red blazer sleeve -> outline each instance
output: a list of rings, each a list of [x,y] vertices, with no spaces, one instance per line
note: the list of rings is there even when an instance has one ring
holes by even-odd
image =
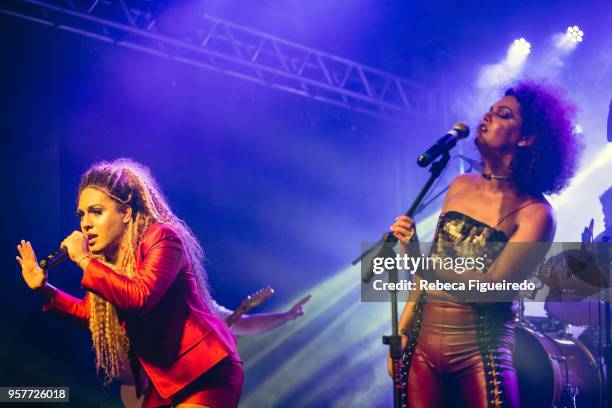
[[[80,323],[87,326],[90,314],[90,298],[87,293],[83,299],[81,299],[74,297],[56,288],[50,286],[43,289],[43,295],[46,299],[46,303],[41,310],[46,311],[52,311],[64,316],[76,319]]]
[[[158,228],[143,241],[144,258],[135,269],[133,278],[121,275],[98,261],[92,259],[85,270],[81,284],[83,288],[97,294],[121,310],[139,314],[146,314],[157,304],[174,281],[184,263],[183,248],[180,240],[174,231],[167,227]]]

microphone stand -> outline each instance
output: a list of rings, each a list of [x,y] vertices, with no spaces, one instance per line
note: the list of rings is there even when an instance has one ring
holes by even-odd
[[[397,290],[390,290],[391,302],[391,316],[392,334],[388,336],[382,336],[382,343],[389,346],[392,363],[393,389],[393,403],[394,408],[407,407],[406,395],[407,383],[407,379],[401,378],[402,351],[401,342],[401,337],[398,331],[398,309]],[[439,160],[431,164],[429,178],[405,214],[407,216],[412,217],[421,202],[435,181],[440,175],[450,160],[450,156],[447,150]],[[390,254],[394,254],[393,247],[398,241],[396,237],[390,232],[386,232],[380,240],[374,245],[368,249],[352,262],[354,266],[381,244],[382,246],[375,257],[386,257]],[[374,275],[372,266],[371,264],[362,277],[362,283],[368,283]],[[395,267],[389,271],[389,283],[398,283],[398,272]]]

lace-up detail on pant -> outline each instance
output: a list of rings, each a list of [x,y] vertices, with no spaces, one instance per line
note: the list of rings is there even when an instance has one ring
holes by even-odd
[[[504,336],[509,316],[500,316],[496,313],[497,305],[489,305],[487,306],[476,306],[475,308],[479,321],[477,330],[478,342],[482,356],[484,365],[484,371],[487,389],[487,406],[491,408],[499,408],[503,406],[504,402],[503,388],[504,388],[502,371],[505,369],[500,364],[500,345],[499,340]]]
[[[413,312],[415,313],[415,322],[411,332],[410,340],[402,356],[401,375],[402,393],[401,406],[404,408],[408,408],[408,376],[410,368],[410,363],[416,347],[418,338],[422,323],[423,317],[423,310],[424,306],[427,301],[427,296],[424,292],[418,298],[413,308]]]

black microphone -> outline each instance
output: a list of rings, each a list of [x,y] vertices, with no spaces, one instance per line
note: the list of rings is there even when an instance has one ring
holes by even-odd
[[[68,258],[68,252],[66,247],[61,247],[59,250],[49,255],[40,261],[39,265],[42,269],[46,270],[54,266]]]
[[[447,134],[441,138],[431,147],[417,159],[417,164],[422,167],[426,167],[427,166],[440,156],[447,152],[455,146],[458,140],[465,138],[469,135],[469,128],[465,123],[457,122]]]

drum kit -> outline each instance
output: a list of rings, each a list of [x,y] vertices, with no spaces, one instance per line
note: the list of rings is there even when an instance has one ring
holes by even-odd
[[[606,407],[607,394],[605,368],[602,349],[606,344],[606,316],[609,324],[610,312],[605,313],[605,305],[610,305],[600,297],[610,286],[606,273],[601,273],[594,263],[590,265],[582,250],[568,250],[551,257],[538,268],[533,279],[541,283],[538,288],[544,292],[545,316],[530,316],[525,313],[525,303],[531,301],[538,301],[538,293],[523,293],[521,300],[521,313],[517,320],[515,347],[515,363],[520,388],[521,407],[536,408],[580,408],[584,407],[593,408]],[[583,333],[576,338],[572,331],[578,327]],[[578,268],[580,273],[575,273]]]

